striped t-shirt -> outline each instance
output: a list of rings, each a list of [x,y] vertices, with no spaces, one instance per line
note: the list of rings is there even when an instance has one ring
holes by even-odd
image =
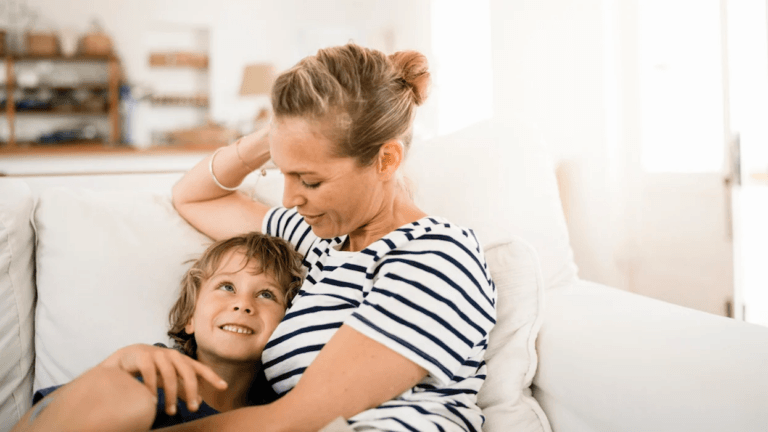
[[[485,354],[489,333],[495,322],[496,293],[481,248],[473,232],[436,217],[426,217],[397,229],[358,252],[339,251],[347,236],[328,239],[319,239],[300,215],[294,209],[272,208],[264,219],[263,232],[286,239],[303,255],[307,274],[301,289],[264,350],[262,358],[267,379],[278,394],[284,394],[294,387],[305,370],[339,327],[345,324],[397,352],[427,370],[428,374],[419,384],[380,406],[363,412],[348,420],[354,429],[366,430],[411,431],[480,431],[484,418],[476,403],[476,396],[486,376]]]

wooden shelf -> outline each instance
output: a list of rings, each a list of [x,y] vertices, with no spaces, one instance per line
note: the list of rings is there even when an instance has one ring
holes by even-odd
[[[104,61],[116,60],[116,56],[112,55],[103,56],[89,55],[78,55],[70,57],[59,55],[46,56],[38,55],[19,55],[14,55],[6,56],[6,59],[10,59],[21,62],[26,61],[39,61],[43,60],[71,62],[81,62]]]
[[[99,141],[86,142],[82,141],[67,142],[69,143],[51,144],[29,143],[17,143],[17,147],[13,148],[9,148],[5,145],[0,146],[0,155],[65,155],[74,154],[79,155],[102,154],[146,154],[150,155],[163,154],[207,153],[217,149],[215,145],[196,144],[194,145],[179,145],[153,146],[145,149],[141,149],[125,145],[112,145]]]
[[[30,91],[49,90],[56,91],[74,91],[84,89],[94,91],[108,91],[109,86],[108,83],[83,83],[70,86],[50,85],[40,85],[33,87],[18,87],[23,90]],[[12,89],[16,89],[15,83],[9,83]]]
[[[17,109],[15,114],[20,116],[33,115],[40,115],[49,116],[53,115],[58,116],[102,116],[110,114],[108,109],[100,111],[93,111],[80,109],[68,110],[46,109],[39,109],[21,110]],[[0,112],[0,117],[6,114],[1,112]]]
[[[0,148],[0,154],[36,152],[36,147],[43,147],[42,153],[51,151],[53,147],[60,147],[64,153],[72,150],[72,143],[44,144],[31,144],[16,141],[16,118],[20,116],[33,116],[38,115],[53,116],[106,116],[110,124],[108,144],[100,143],[87,145],[107,147],[120,140],[119,88],[121,84],[119,60],[115,55],[100,56],[90,55],[79,55],[71,57],[61,55],[39,56],[29,55],[5,55],[6,81],[5,85],[7,98],[4,110],[4,120],[8,122],[10,134],[8,142]],[[89,88],[107,92],[106,107],[104,111],[97,111],[82,109],[63,110],[54,108],[21,110],[17,109],[14,95],[16,78],[15,62],[36,62],[39,61],[88,62],[105,62],[108,72],[108,83],[86,83],[76,86],[53,86],[49,88],[67,91],[74,90],[78,88]]]

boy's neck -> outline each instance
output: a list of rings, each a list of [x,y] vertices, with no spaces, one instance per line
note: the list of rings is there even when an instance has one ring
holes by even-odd
[[[206,361],[200,361],[208,366],[225,381],[228,385],[226,390],[222,391],[216,389],[205,380],[200,380],[199,386],[203,401],[210,406],[220,412],[223,412],[242,407],[247,406],[248,400],[248,394],[252,384],[257,374],[260,370],[260,363],[222,363]]]

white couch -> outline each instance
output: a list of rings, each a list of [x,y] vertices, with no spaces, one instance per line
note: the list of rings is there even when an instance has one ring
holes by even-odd
[[[423,209],[474,229],[483,244],[499,293],[499,319],[488,350],[488,379],[478,399],[487,416],[485,431],[593,432],[768,431],[768,329],[668,304],[579,279],[573,261],[554,177],[545,149],[521,128],[488,122],[431,142],[415,143],[406,170],[416,186],[416,199]],[[187,259],[195,257],[209,241],[179,218],[170,204],[169,188],[181,174],[0,178],[0,432],[8,430],[29,406],[31,390],[68,381],[123,344],[164,340],[168,309]],[[250,176],[242,189],[267,202],[280,203],[281,176],[273,170],[266,177]]]

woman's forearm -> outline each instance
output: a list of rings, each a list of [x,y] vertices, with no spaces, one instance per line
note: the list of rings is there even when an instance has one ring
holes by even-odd
[[[265,164],[270,159],[269,152],[268,128],[243,137],[237,142],[220,149],[216,154],[212,165],[209,166],[212,155],[202,160],[182,177],[173,187],[172,192],[174,205],[178,208],[186,204],[203,202],[213,200],[234,193],[218,187],[211,174],[211,167],[218,182],[227,187],[237,187],[249,173]]]
[[[73,430],[84,432],[149,430],[154,420],[156,413],[156,399],[147,388],[126,372],[117,368],[96,366],[70,383],[58,389],[43,399],[25,414],[12,431],[17,432],[39,432]]]
[[[238,409],[162,430],[168,432],[187,432],[208,431],[235,432],[244,430],[264,432],[316,432],[338,417],[350,418],[367,409],[373,408],[393,398],[414,386],[427,375],[427,371],[403,356],[347,326],[342,326],[306,371],[295,388],[272,404]]]
[[[277,421],[269,410],[269,405],[264,405],[237,409],[235,410],[203,418],[195,421],[164,428],[158,430],[164,432],[203,432],[214,431],[221,432],[256,431],[261,432],[270,431],[277,431]]]

